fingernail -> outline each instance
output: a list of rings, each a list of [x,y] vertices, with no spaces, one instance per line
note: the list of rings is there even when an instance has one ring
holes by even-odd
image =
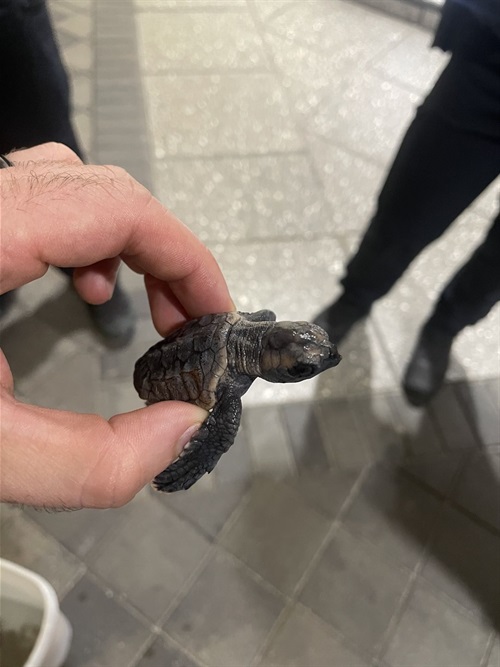
[[[197,423],[190,426],[183,434],[177,442],[175,449],[176,456],[179,456],[184,448],[196,434],[199,430],[201,426],[201,423]]]

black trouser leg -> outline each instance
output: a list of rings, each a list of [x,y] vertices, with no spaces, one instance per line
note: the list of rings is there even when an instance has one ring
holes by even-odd
[[[495,219],[483,243],[478,247],[464,266],[457,272],[444,289],[432,315],[431,323],[453,336],[467,326],[474,324],[487,315],[490,310],[500,299],[500,212]]]
[[[46,5],[44,0],[30,0],[24,3],[17,0],[0,0],[0,88],[2,100],[0,107],[0,153],[7,153],[16,148],[28,148],[51,140],[63,143],[72,149],[83,159],[83,154],[71,123],[70,92],[68,78],[62,62]]]
[[[449,226],[500,173],[500,70],[495,66],[469,62],[454,55],[434,88],[420,108],[403,141],[379,196],[378,207],[358,250],[347,266],[346,275],[342,281],[347,299],[367,308],[390,289],[421,250],[443,233]]]

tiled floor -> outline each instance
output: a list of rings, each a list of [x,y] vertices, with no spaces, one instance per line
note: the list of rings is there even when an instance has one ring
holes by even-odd
[[[54,514],[5,506],[2,510],[2,555],[42,573],[53,583],[75,631],[68,667],[243,667],[260,665],[290,667],[498,667],[500,663],[500,522],[499,309],[457,340],[449,382],[426,412],[408,408],[399,391],[399,377],[419,327],[440,285],[485,232],[496,204],[498,182],[447,233],[418,259],[408,274],[342,346],[343,364],[316,382],[280,387],[256,383],[246,399],[243,423],[237,442],[215,470],[187,493],[164,496],[146,489],[124,509]],[[74,85],[75,120],[91,160],[121,164],[147,185],[210,246],[222,267],[240,309],[274,308],[281,319],[308,319],[335,296],[343,265],[368,219],[385,170],[416,105],[446,60],[428,49],[431,34],[413,22],[419,15],[413,6],[393,0],[372,0],[368,4],[398,9],[398,19],[365,4],[335,0],[51,0],[51,9]],[[2,343],[13,369],[19,396],[43,405],[112,415],[141,405],[130,383],[133,362],[158,337],[149,321],[140,280],[130,272],[122,275],[141,315],[138,337],[126,351],[109,351],[90,329],[85,310],[55,271],[20,290],[18,302],[3,325]]]

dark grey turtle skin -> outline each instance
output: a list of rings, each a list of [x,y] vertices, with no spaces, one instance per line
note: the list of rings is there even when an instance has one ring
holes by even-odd
[[[274,312],[264,310],[254,313],[229,312],[209,315],[190,321],[153,346],[135,364],[134,385],[140,397],[150,404],[167,400],[180,400],[196,404],[209,412],[208,417],[177,459],[155,478],[154,485],[160,491],[171,492],[189,488],[205,473],[212,471],[221,456],[233,443],[239,427],[242,409],[241,398],[257,377],[278,383],[298,382],[315,376],[339,363],[341,358],[325,331],[318,326],[307,322],[277,322]]]

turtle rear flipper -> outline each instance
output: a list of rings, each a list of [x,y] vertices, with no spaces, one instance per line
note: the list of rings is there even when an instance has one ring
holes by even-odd
[[[203,475],[212,471],[220,458],[230,447],[234,442],[240,423],[242,408],[241,401],[239,397],[226,391],[218,400],[215,406],[201,426],[199,431],[191,440],[178,458],[154,479],[153,485],[157,490],[165,492],[171,492],[188,489]]]

